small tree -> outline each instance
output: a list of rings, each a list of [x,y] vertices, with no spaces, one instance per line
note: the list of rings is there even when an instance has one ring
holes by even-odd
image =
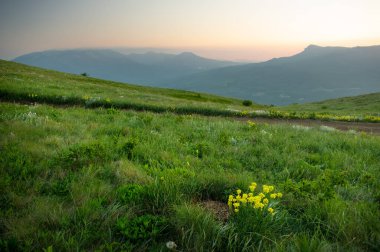
[[[89,75],[85,72],[80,74],[83,76],[86,77]]]

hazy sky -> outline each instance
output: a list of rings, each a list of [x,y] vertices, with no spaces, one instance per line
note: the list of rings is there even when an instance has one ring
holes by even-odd
[[[0,58],[9,59],[28,52],[60,48],[115,47],[140,47],[173,48],[179,51],[192,51],[207,57],[241,60],[261,60],[294,54],[310,44],[351,46],[380,44],[380,0],[0,0]]]

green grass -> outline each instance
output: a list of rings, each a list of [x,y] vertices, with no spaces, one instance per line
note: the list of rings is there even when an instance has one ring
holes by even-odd
[[[174,241],[179,251],[251,251],[255,250],[312,251],[346,250],[351,251],[376,251],[380,245],[380,214],[379,210],[380,190],[380,137],[364,134],[322,131],[318,129],[294,128],[290,126],[259,124],[255,126],[225,118],[118,110],[114,108],[55,107],[41,104],[28,105],[0,102],[0,251],[24,251],[48,249],[70,251],[78,250],[127,251],[146,250],[165,251],[167,241]],[[273,184],[284,196],[278,205],[276,217],[263,220],[254,215],[231,215],[225,223],[215,217],[211,209],[203,207],[202,203],[210,200],[221,202],[227,206],[228,195],[238,188],[246,190],[251,181],[261,184]],[[59,86],[54,77],[46,77],[45,84],[38,84],[43,78],[36,68],[36,80],[27,78],[32,92],[34,82],[41,92],[45,92],[44,85]],[[80,85],[82,78],[68,75],[69,82]],[[74,94],[81,91],[66,89],[60,91]]]
[[[37,250],[78,251],[165,251],[167,241],[175,242],[178,251],[376,251],[380,245],[380,176],[380,137],[363,133],[331,131],[320,128],[314,128],[259,124],[235,121],[231,116],[255,116],[252,111],[269,109],[259,105],[243,106],[240,100],[182,91],[135,86],[39,69],[5,61],[0,62],[0,251],[33,251]],[[284,196],[275,207],[276,215],[271,215],[242,207],[237,215],[230,210],[228,219],[220,219],[219,214],[228,211],[227,199],[239,188],[245,191],[252,181],[259,183],[260,191],[263,184],[273,184]],[[360,120],[346,115],[374,115],[373,120],[378,119],[378,94],[373,94],[374,98],[364,98],[362,109],[353,112],[348,109],[351,103],[340,101],[334,106],[330,100],[321,106],[332,106],[335,110],[318,109],[319,105],[307,104],[303,108],[289,107],[283,112],[269,111],[266,117],[295,118],[333,118],[320,111],[338,114],[337,120]],[[207,207],[209,202],[218,202],[218,209]],[[219,115],[227,117],[208,117],[204,115]],[[296,113],[290,112],[289,108],[298,109]]]
[[[375,122],[380,122],[379,109],[379,94],[373,94],[370,99],[345,98],[341,100],[353,99],[355,102],[348,103],[340,100],[326,101],[326,105],[315,105],[311,104],[283,107],[270,107],[236,99],[222,97],[206,94],[177,90],[147,87],[106,81],[79,75],[67,74],[0,60],[0,100],[4,101],[29,102],[34,102],[65,106],[101,107],[123,109],[131,109],[141,111],[149,111],[162,113],[167,112],[173,112],[179,114],[196,114],[212,116],[238,117],[246,117],[250,118],[259,117],[291,119],[308,119]]]
[[[226,111],[231,110],[251,110],[266,107],[260,105],[254,104],[249,108],[243,106],[241,100],[216,96],[200,93],[170,89],[155,88],[126,84],[86,77],[79,75],[67,74],[24,65],[12,62],[0,60],[0,92],[2,99],[8,99],[43,102],[61,104],[72,104],[92,106],[100,103],[129,108],[139,108],[147,110],[157,110],[164,111],[176,108],[182,109]]]
[[[321,113],[328,113],[342,115],[361,115],[365,114],[379,116],[380,114],[380,91],[379,93],[375,93],[357,96],[340,98],[336,99],[332,99],[319,102],[300,104],[295,104],[276,108],[282,111],[312,112]]]

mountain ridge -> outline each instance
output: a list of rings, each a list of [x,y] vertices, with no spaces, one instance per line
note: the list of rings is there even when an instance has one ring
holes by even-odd
[[[177,79],[169,87],[202,92],[209,92],[220,95],[236,97],[242,99],[251,99],[260,103],[282,105],[303,102],[310,102],[327,99],[371,93],[380,91],[380,46],[345,48],[347,47],[322,47],[311,45],[301,52],[289,57],[274,58],[265,62],[234,66],[211,70]]]
[[[239,63],[228,61],[221,61],[205,58],[189,52],[185,52],[178,54],[156,53],[157,52],[138,53],[124,54],[111,49],[71,49],[67,50],[52,50],[30,53],[17,57],[12,61],[16,62],[48,69],[77,74],[85,72],[94,77],[117,81],[142,84],[154,86],[159,86],[171,79],[199,72],[224,66],[237,64]]]
[[[87,49],[57,50],[38,52],[18,57],[14,61],[22,63],[55,70],[77,74],[85,72],[94,77],[117,81],[141,84],[150,86],[174,88],[200,92],[205,92],[230,97],[253,100],[263,104],[284,105],[294,103],[313,102],[317,101],[380,91],[380,45],[369,46],[345,47],[328,46],[324,47],[312,44],[293,56],[274,58],[264,62],[239,64],[235,62],[213,60],[201,57],[191,52],[184,52],[177,54],[173,54],[154,52],[124,54],[110,49]],[[61,53],[63,57],[58,57]]]

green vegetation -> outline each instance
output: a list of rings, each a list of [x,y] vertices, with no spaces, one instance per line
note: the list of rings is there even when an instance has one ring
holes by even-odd
[[[348,115],[357,115],[359,116],[365,114],[379,116],[380,114],[380,91],[379,93],[375,93],[364,95],[334,99],[311,103],[301,104],[295,104],[287,106],[281,107],[277,107],[277,109],[285,111],[310,112],[321,112],[333,114]]]
[[[256,104],[249,105],[246,101],[192,92],[176,90],[155,88],[124,84],[91,78],[78,75],[66,74],[27,66],[16,63],[0,60],[0,101],[34,102],[61,105],[75,105],[90,108],[102,107],[120,109],[132,109],[140,111],[149,111],[162,113],[167,112],[173,112],[179,114],[197,114],[211,116],[247,117],[251,118],[258,117],[292,119],[308,119],[375,122],[380,122],[380,117],[377,110],[372,111],[368,110],[361,113],[352,114],[348,109],[343,113],[336,114],[332,113],[326,113],[323,109],[319,111],[305,112],[301,110],[274,108]],[[377,105],[372,105],[375,110]]]
[[[252,105],[252,101],[248,100],[243,100],[242,104],[245,106],[251,106]]]
[[[133,86],[98,80],[92,78],[59,73],[0,61],[0,251],[77,251],[164,251],[169,249],[183,251],[252,251],[256,250],[293,251],[329,251],[333,250],[364,251],[376,251],[380,245],[380,176],[380,137],[363,133],[331,131],[324,128],[259,124],[253,119],[247,122],[240,122],[231,118],[207,117],[201,115],[254,116],[258,109],[266,109],[255,104],[249,107],[242,106],[242,101],[197,93]],[[317,118],[326,114],[317,113],[305,114],[270,110],[263,115],[267,117],[294,118],[308,115]]]
[[[215,96],[206,94],[170,89],[163,89],[125,84],[108,81],[77,75],[68,74],[42,69],[0,60],[0,98],[11,100],[43,102],[54,104],[71,105],[81,105],[89,107],[104,106],[111,106],[123,108],[131,108],[143,110],[150,110],[161,112],[170,110],[187,111],[197,113],[208,112],[232,114],[232,111],[240,111],[247,109],[242,105],[240,100]],[[260,109],[265,106],[255,105],[251,109]]]
[[[41,104],[26,105],[2,102],[0,106],[0,219],[0,251],[59,250],[94,250],[107,251],[166,250],[167,243],[181,251],[237,251],[270,250],[320,251],[325,250],[376,251],[380,245],[379,201],[380,197],[380,137],[363,134],[335,132],[276,125],[272,126],[252,122],[246,123],[221,118],[119,110],[114,108],[55,107]],[[253,181],[257,182],[257,190],[266,192],[265,184],[275,185],[274,192],[281,192],[283,197],[275,199],[274,214],[261,215],[258,209],[241,208],[237,214],[230,210],[228,218],[218,218],[220,212],[228,211],[228,198],[239,188],[248,189]],[[218,202],[218,208],[207,207],[209,202]]]

